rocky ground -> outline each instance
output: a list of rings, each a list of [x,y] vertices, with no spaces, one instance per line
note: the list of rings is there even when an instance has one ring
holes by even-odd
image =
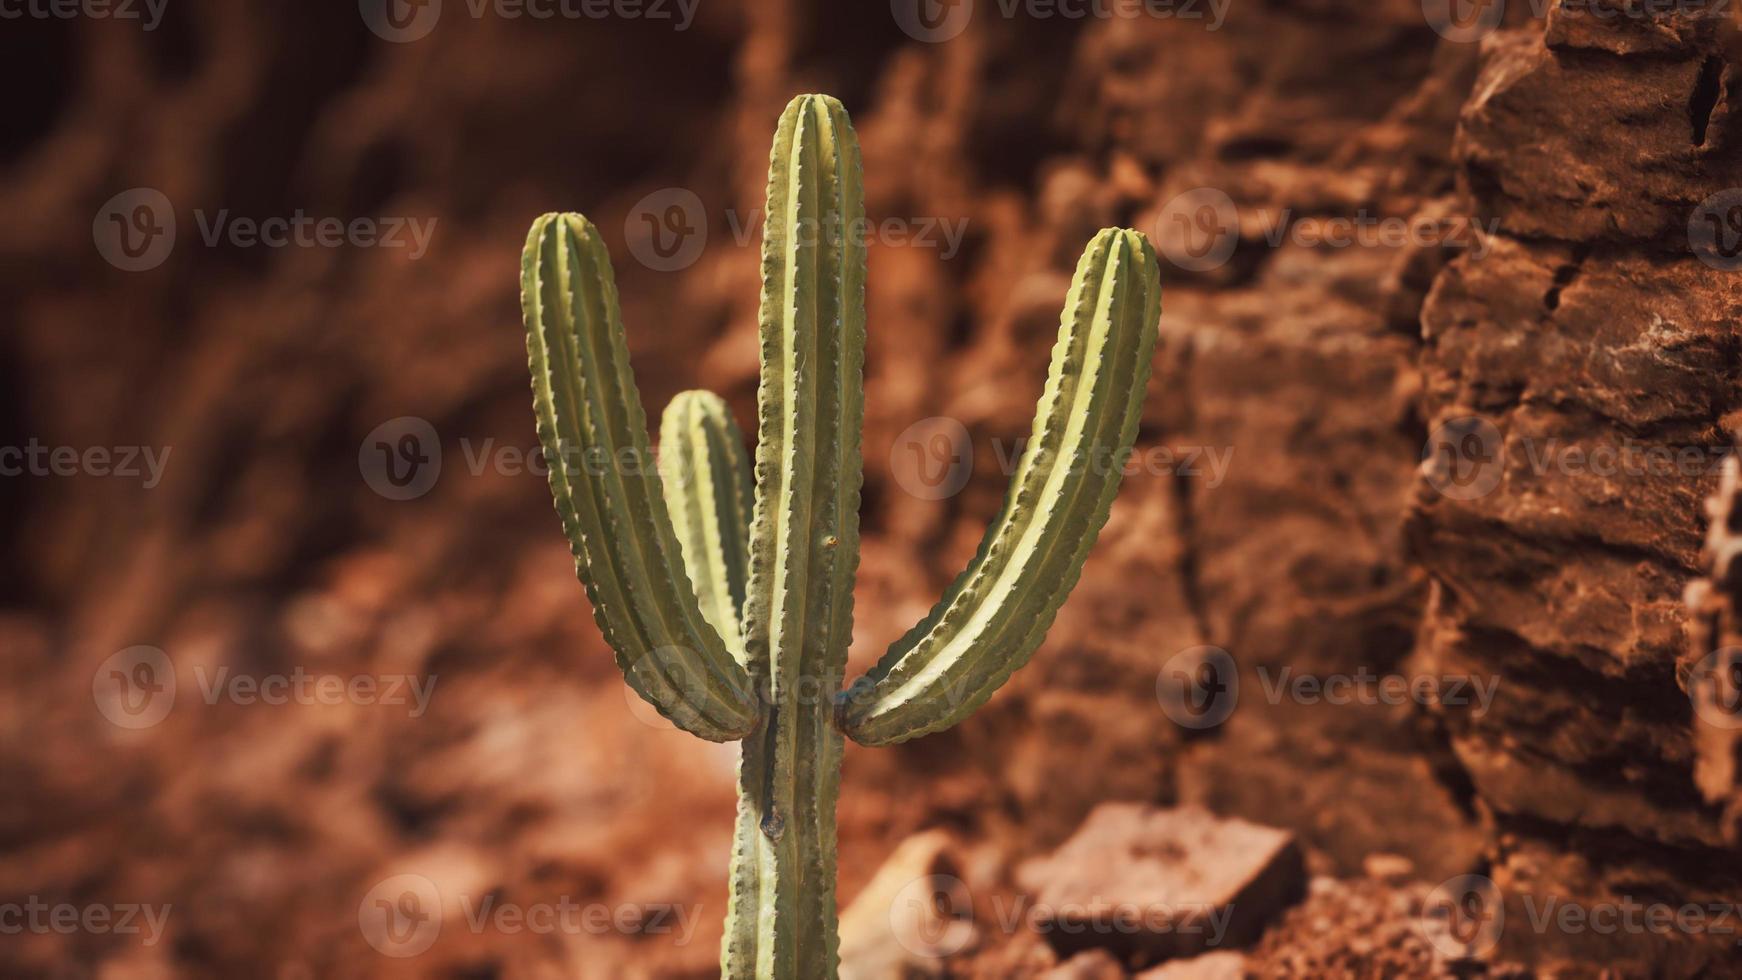
[[[758,211],[772,122],[795,91],[830,91],[848,104],[863,143],[868,213],[897,223],[870,245],[864,539],[852,661],[863,668],[930,607],[995,512],[1038,391],[1076,252],[1104,224],[1144,228],[1165,253],[1162,334],[1137,459],[1079,587],[1032,664],[960,728],[889,750],[848,749],[840,814],[843,957],[860,975],[1109,977],[1742,975],[1736,922],[1601,930],[1594,915],[1629,907],[1717,910],[1742,899],[1734,684],[1730,505],[1705,509],[1739,422],[1742,57],[1734,11],[1606,0],[1488,5],[1463,29],[1414,0],[1237,0],[1215,15],[1050,17],[984,2],[947,41],[889,5],[720,0],[696,5],[693,23],[514,18],[454,3],[426,38],[395,44],[372,34],[355,6],[186,0],[150,32],[121,20],[6,23],[0,65],[17,97],[0,152],[0,269],[10,324],[0,337],[0,445],[168,449],[160,476],[0,478],[0,519],[8,546],[0,642],[0,903],[170,906],[159,942],[115,929],[29,929],[0,937],[0,974],[24,977],[702,977],[715,971],[731,820],[733,753],[674,731],[627,696],[586,610],[542,480],[518,459],[534,445],[515,292],[519,242],[539,211],[584,208],[610,238],[642,394],[651,411],[683,387],[712,387],[753,420]],[[299,214],[424,221],[428,249],[249,246],[204,234],[214,221]],[[1118,885],[1144,910],[1232,910],[1228,943],[1184,946],[1177,928],[1066,934],[1011,910],[1101,902]],[[119,269],[99,249],[116,194],[157,189],[179,224],[174,251],[143,272]],[[225,681],[311,675],[430,682],[429,697],[247,700]],[[381,481],[377,427],[408,416],[426,422],[442,463],[414,494]],[[149,726],[103,699],[111,670],[133,678],[144,645],[174,674],[174,706]],[[418,954],[360,919],[407,894],[405,874],[440,896],[440,936]],[[473,912],[564,902],[605,910],[598,928],[539,930]],[[708,232],[675,258],[645,251],[676,203],[693,193]],[[932,916],[918,943],[890,942],[902,908]]]

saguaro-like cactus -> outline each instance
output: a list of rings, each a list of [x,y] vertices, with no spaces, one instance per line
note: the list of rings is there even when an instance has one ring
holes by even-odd
[[[645,418],[630,368],[609,259],[597,229],[579,214],[547,214],[533,223],[523,257],[522,296],[536,413],[555,501],[598,622],[631,686],[677,726],[711,741],[742,740],[738,813],[722,971],[726,977],[832,977],[837,961],[834,816],[844,735],[869,746],[890,744],[953,725],[986,701],[1040,644],[1107,517],[1135,436],[1160,317],[1158,269],[1149,243],[1136,231],[1106,228],[1087,246],[1076,269],[1032,431],[1003,507],[976,555],[939,602],[867,675],[842,691],[858,553],[865,259],[859,147],[845,110],[830,96],[794,98],[781,117],[771,153],[762,266],[758,440],[753,477],[740,433],[721,399],[706,392],[684,392],[664,412],[657,470],[651,463]]]

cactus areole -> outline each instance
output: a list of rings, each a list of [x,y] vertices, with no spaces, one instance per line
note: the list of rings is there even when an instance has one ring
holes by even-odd
[[[825,232],[864,227],[860,151],[846,112],[831,96],[803,95],[783,111],[771,150],[761,276],[759,412],[753,474],[741,433],[721,398],[700,390],[679,394],[662,415],[658,468],[622,462],[651,459],[645,416],[629,362],[611,265],[599,231],[579,213],[547,214],[533,223],[522,259],[522,300],[537,423],[555,503],[598,624],[630,686],[676,726],[707,740],[740,742],[738,805],[721,973],[728,978],[823,978],[837,973],[835,814],[843,737],[876,747],[951,727],[980,706],[1033,654],[1071,588],[1108,514],[1138,427],[1160,313],[1158,268],[1151,246],[1138,231],[1106,228],[1087,245],[1076,268],[1031,433],[1000,512],[973,558],[932,610],[851,686],[842,685],[853,622],[853,585],[858,562],[866,259],[860,236]]]

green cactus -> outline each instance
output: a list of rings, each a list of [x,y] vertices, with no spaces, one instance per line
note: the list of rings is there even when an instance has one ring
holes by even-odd
[[[1075,272],[1033,428],[1004,505],[973,559],[929,615],[891,648],[872,671],[842,691],[858,555],[865,262],[860,154],[847,114],[830,96],[794,98],[781,117],[771,153],[762,265],[758,439],[752,475],[741,435],[722,400],[706,392],[684,392],[664,412],[657,470],[651,465],[642,405],[631,373],[610,263],[597,229],[580,214],[545,214],[531,228],[523,258],[522,296],[538,430],[549,461],[552,492],[598,623],[631,687],[680,728],[712,741],[742,740],[738,810],[722,971],[725,977],[833,977],[837,961],[834,816],[844,735],[866,745],[888,745],[951,726],[983,704],[1036,649],[1072,586],[1106,518],[1135,436],[1160,317],[1158,269],[1148,241],[1136,231],[1106,228],[1086,248]]]

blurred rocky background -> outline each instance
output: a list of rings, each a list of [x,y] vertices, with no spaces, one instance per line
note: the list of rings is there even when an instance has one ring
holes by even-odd
[[[0,22],[0,69],[12,94],[0,152],[0,445],[21,449],[0,484],[0,928],[0,973],[8,977],[708,977],[716,972],[732,806],[733,751],[677,733],[628,695],[596,631],[538,472],[516,292],[519,244],[537,212],[585,210],[609,239],[647,410],[686,387],[712,387],[754,421],[759,211],[773,121],[793,93],[826,90],[846,102],[863,143],[870,240],[864,535],[853,658],[861,669],[927,611],[995,513],[1038,394],[1075,255],[1101,225],[1143,228],[1165,252],[1162,336],[1136,461],[1076,592],[1031,665],[959,728],[890,750],[848,750],[839,815],[845,968],[856,976],[1742,976],[1735,690],[1706,691],[1729,606],[1699,630],[1684,606],[1742,593],[1705,510],[1742,406],[1742,48],[1728,4],[1631,0],[1195,0],[1142,4],[720,1],[581,4],[129,0],[58,13],[44,0]],[[1076,901],[1231,912],[1221,942],[1186,941],[1178,920],[1102,932],[1064,929]],[[1703,926],[1603,930],[1560,917],[1627,906],[1709,910]],[[1294,682],[1395,677],[1423,694],[1326,703]],[[336,242],[250,243],[250,221],[341,220]],[[134,905],[166,911],[156,932],[90,923]],[[580,907],[566,928],[499,915]],[[1338,239],[1346,221],[1421,233]],[[1595,466],[1601,448],[1626,455],[1675,465]]]

